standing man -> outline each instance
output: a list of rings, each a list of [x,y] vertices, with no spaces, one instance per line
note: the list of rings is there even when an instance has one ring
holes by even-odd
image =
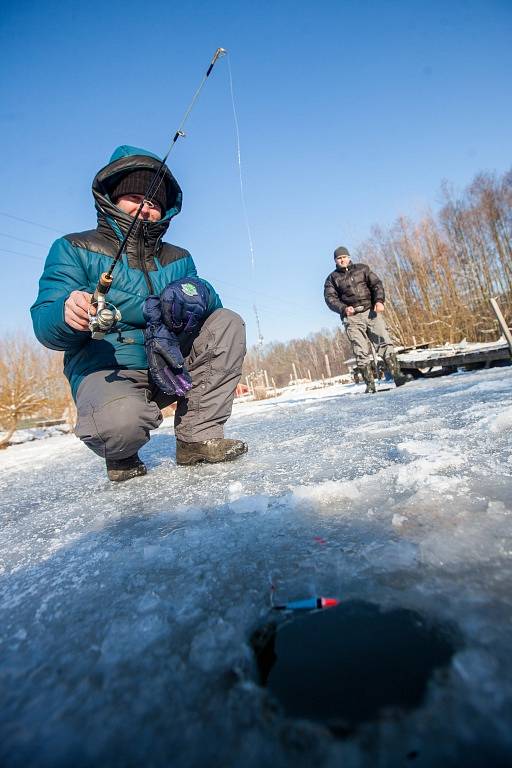
[[[366,382],[366,392],[375,393],[376,389],[373,368],[373,358],[372,343],[399,387],[407,381],[402,373],[384,320],[385,298],[384,288],[381,279],[364,263],[352,263],[349,252],[346,247],[340,246],[333,252],[336,268],[327,278],[324,285],[324,298],[329,308],[340,315],[344,323],[347,335],[351,343],[357,366]]]
[[[94,230],[67,235],[54,242],[45,264],[37,298],[31,310],[35,335],[46,348],[65,351],[64,368],[77,408],[76,436],[105,461],[110,481],[124,481],[147,473],[137,451],[149,440],[149,432],[162,423],[161,408],[177,401],[175,424],[177,465],[233,460],[247,451],[245,442],[224,438],[223,427],[229,416],[245,353],[245,324],[239,315],[223,307],[212,285],[199,278],[189,251],[162,241],[172,218],[181,211],[182,191],[167,166],[162,167],[159,158],[146,150],[123,146],[116,149],[107,165],[96,174],[92,187],[99,222]],[[89,327],[90,316],[96,313],[92,297],[101,274],[107,271],[143,201],[139,216],[115,270],[108,301],[120,311],[122,320],[101,339],[92,339]],[[154,181],[158,170],[160,183]]]

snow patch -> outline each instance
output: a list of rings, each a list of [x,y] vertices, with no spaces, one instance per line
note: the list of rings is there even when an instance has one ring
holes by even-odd
[[[67,424],[63,424],[46,427],[38,427],[16,430],[10,439],[10,445],[18,445],[36,440],[40,440],[63,435],[71,432],[71,427]],[[0,438],[6,434],[6,433],[0,431]]]
[[[512,406],[511,406],[492,417],[489,421],[489,428],[491,432],[495,433],[499,433],[506,432],[512,430]]]
[[[356,482],[326,481],[313,486],[300,486],[292,488],[292,503],[315,502],[325,505],[340,500],[355,500],[360,498],[361,493],[357,486]]]
[[[405,464],[399,468],[397,476],[397,484],[405,488],[411,488],[420,486],[424,484],[431,485],[433,476],[438,476],[440,472],[461,468],[466,463],[462,454],[458,449],[448,447],[434,441],[419,441],[411,440],[402,442],[397,445],[397,450],[405,455],[419,458]]]

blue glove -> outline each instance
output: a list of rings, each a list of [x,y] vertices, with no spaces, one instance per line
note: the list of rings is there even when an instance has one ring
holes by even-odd
[[[161,302],[158,296],[150,296],[145,300],[143,312],[148,327],[144,330],[145,348],[150,372],[153,380],[161,391],[170,396],[184,397],[192,386],[191,378],[185,367],[177,336],[162,323]]]
[[[210,299],[210,291],[207,285],[201,280],[197,278],[186,278],[169,283],[160,295],[162,320],[166,327],[177,335],[182,343],[197,335],[203,322],[206,318]]]

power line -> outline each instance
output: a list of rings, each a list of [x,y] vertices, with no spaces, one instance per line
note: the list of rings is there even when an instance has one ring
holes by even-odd
[[[6,233],[0,232],[0,236],[15,240],[21,242],[38,246],[46,247],[48,245],[45,243],[43,243],[29,240],[17,237]]]
[[[0,215],[8,218],[42,228],[60,234],[62,230],[58,230],[52,227],[30,220],[12,215],[5,212],[0,211]]]
[[[242,290],[250,294],[258,295],[275,302],[281,303],[285,303],[300,309],[302,313],[304,310],[304,305],[299,303],[292,300],[281,297],[275,297],[261,291],[255,290],[249,287],[245,287],[242,289],[241,286],[225,281],[226,280],[216,278],[215,282],[219,283],[238,290]]]
[[[42,257],[38,256],[36,256],[13,250],[8,249],[0,248],[0,252],[3,252],[20,256],[24,257],[41,262],[42,261]]]

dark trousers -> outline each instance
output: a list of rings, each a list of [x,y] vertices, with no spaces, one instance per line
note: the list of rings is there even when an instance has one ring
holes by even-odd
[[[112,369],[95,372],[84,378],[77,391],[77,421],[75,433],[92,451],[105,458],[122,459],[135,454],[149,439],[149,432],[159,426],[163,417],[160,409],[174,402],[176,398],[165,395],[153,384],[147,370]],[[241,317],[230,310],[218,309],[208,317],[194,341],[186,362],[192,381],[192,388],[186,397],[178,400],[175,418],[175,433],[177,438],[185,442],[194,442],[223,437],[223,427],[231,413],[236,386],[240,378],[246,349],[245,325]]]

